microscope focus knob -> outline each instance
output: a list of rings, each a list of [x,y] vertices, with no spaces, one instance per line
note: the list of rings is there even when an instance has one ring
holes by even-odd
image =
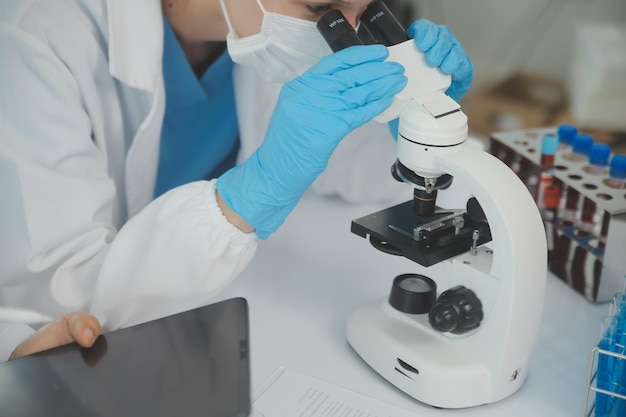
[[[443,292],[438,298],[429,313],[429,323],[433,329],[443,332],[450,332],[456,334],[463,334],[475,329],[478,327],[483,318],[482,304],[480,300],[473,291],[463,286],[455,286]]]

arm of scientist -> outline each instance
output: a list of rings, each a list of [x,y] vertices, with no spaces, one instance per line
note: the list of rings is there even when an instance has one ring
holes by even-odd
[[[350,203],[381,202],[405,195],[412,188],[391,178],[390,167],[396,157],[395,137],[397,133],[397,119],[388,124],[371,121],[348,134],[331,157],[327,168],[314,183],[312,187],[315,192],[321,195],[337,195]],[[234,65],[234,81],[241,142],[240,160],[248,158],[261,143],[265,135],[282,84],[267,82],[260,79],[254,70],[240,65]],[[452,82],[446,93],[456,100],[460,100],[470,87],[473,76],[473,67],[469,57],[447,26],[437,25],[425,19],[418,19],[412,23],[407,32],[415,41],[419,49],[423,51],[429,64],[452,76]]]
[[[246,266],[255,253],[257,240],[253,233],[246,234],[226,220],[217,203],[214,182],[197,182],[178,188],[141,208],[127,212],[139,193],[152,194],[158,146],[158,102],[147,91],[125,87],[109,73],[107,44],[103,44],[102,32],[106,19],[100,28],[91,20],[100,10],[81,13],[74,3],[53,4],[41,3],[25,12],[21,2],[3,2],[0,23],[0,52],[4,63],[0,68],[0,189],[0,305],[29,308],[56,317],[71,311],[92,311],[108,330],[142,322],[206,304]],[[161,24],[160,5],[155,1],[156,23]],[[128,114],[141,113],[134,125]],[[98,9],[99,1],[84,6]]]
[[[89,14],[64,8],[78,7],[73,3],[37,3],[38,8],[22,8],[19,1],[5,3],[0,14],[0,53],[7,65],[0,66],[0,188],[3,192],[0,206],[0,305],[26,307],[57,317],[70,311],[90,311],[101,321],[104,331],[136,324],[207,304],[253,259],[258,237],[266,238],[280,226],[311,182],[323,170],[337,142],[350,131],[383,111],[406,83],[401,65],[385,62],[386,50],[381,47],[363,47],[327,58],[304,76],[284,85],[264,142],[251,157],[216,180],[193,182],[171,190],[153,201],[137,204],[137,194],[152,193],[163,101],[162,81],[129,87],[110,74],[109,55],[116,50],[103,43],[103,27],[94,27],[100,3],[85,3],[84,7],[93,7]],[[158,49],[159,39],[149,48],[132,49],[132,57]],[[154,62],[143,63],[149,73],[160,65],[160,54]],[[134,126],[130,113],[146,111]],[[159,4],[155,2],[154,18],[161,25]],[[138,41],[130,36],[118,48]],[[355,78],[362,82],[352,87]]]

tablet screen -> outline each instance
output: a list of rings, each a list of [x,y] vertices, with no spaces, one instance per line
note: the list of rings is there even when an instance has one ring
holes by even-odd
[[[242,298],[235,298],[102,335],[90,349],[84,349],[75,343],[0,364],[0,415],[16,417],[27,416],[67,417],[108,416],[193,417],[241,417],[250,415],[250,381],[248,347],[248,322],[247,301]]]

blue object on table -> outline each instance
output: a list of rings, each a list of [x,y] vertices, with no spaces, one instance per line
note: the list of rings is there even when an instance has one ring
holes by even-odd
[[[616,306],[619,306],[617,311],[615,313],[616,319],[617,317],[615,340],[616,338],[616,346],[620,353],[623,357],[618,360],[615,379],[617,386],[617,392],[622,395],[626,395],[626,357],[623,356],[626,355],[626,293],[621,293],[618,299],[614,300]],[[619,417],[622,416],[626,416],[626,400],[620,398],[616,398],[614,407],[616,412],[612,415]]]
[[[617,358],[607,354],[602,351],[613,352],[615,348],[615,336],[617,319],[614,315],[602,317],[602,334],[597,348],[602,350],[598,352],[598,363],[596,381],[597,388],[607,391],[614,392],[612,384],[616,372]],[[614,404],[614,398],[608,394],[597,392],[595,406],[595,417],[609,417]]]
[[[603,350],[598,352],[598,364],[596,378],[596,388],[622,395],[626,395],[626,349],[626,293],[621,292],[615,294],[609,315],[602,318],[602,331],[601,338],[598,344],[598,349]],[[595,417],[619,417],[626,416],[626,400],[613,395],[596,392]],[[610,355],[606,352],[614,353],[621,356]]]
[[[571,145],[574,138],[578,132],[577,128],[575,126],[567,124],[560,124],[558,128],[557,134],[559,138],[559,142],[565,145]]]

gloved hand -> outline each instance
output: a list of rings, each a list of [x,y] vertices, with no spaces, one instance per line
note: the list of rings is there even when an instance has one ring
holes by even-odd
[[[412,23],[407,31],[408,35],[414,39],[419,49],[423,51],[427,62],[434,67],[439,67],[443,73],[451,75],[452,82],[446,93],[457,102],[469,90],[472,80],[474,71],[472,63],[469,57],[448,27],[437,25],[425,19],[419,19]]]
[[[344,136],[375,117],[390,105],[395,95],[406,86],[405,70],[399,63],[383,61],[388,57],[388,49],[380,45],[352,46],[325,57],[305,73],[284,85],[281,91],[264,140],[256,152],[242,164],[224,173],[217,181],[217,190],[228,206],[254,227],[258,236],[264,240],[278,228],[293,209],[305,191],[325,168],[332,153]]]

